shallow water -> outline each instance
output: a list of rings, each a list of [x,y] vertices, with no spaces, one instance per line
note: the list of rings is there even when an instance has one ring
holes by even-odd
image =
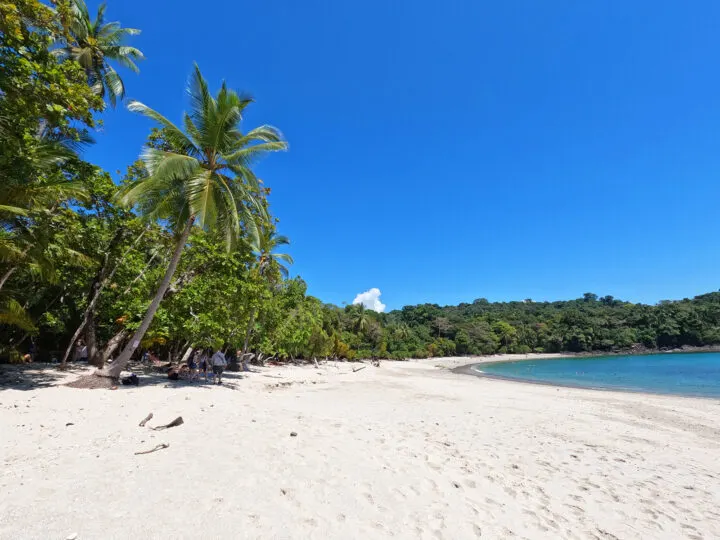
[[[473,368],[486,374],[510,378],[555,384],[610,389],[720,398],[720,353],[673,353],[666,354],[577,358],[566,358],[539,360],[526,360],[479,365]]]

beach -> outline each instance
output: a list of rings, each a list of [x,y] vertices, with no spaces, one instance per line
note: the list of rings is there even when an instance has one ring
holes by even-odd
[[[78,374],[30,378],[47,386],[34,389],[6,377],[0,389],[0,538],[114,539],[131,538],[402,538],[695,539],[720,537],[720,401],[714,400],[564,388],[474,377],[451,371],[472,360],[459,358],[403,362],[382,361],[380,367],[338,362],[316,366],[254,367],[252,373],[227,373],[225,386],[176,384],[159,377],[115,390],[80,390],[58,384]],[[148,428],[168,423],[182,415],[183,425],[158,431]],[[164,443],[170,446],[152,453],[135,455]],[[144,428],[137,424],[151,412],[155,415]]]

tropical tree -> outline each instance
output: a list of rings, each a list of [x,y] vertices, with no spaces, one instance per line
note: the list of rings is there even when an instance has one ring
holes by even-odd
[[[291,255],[284,253],[276,253],[277,248],[291,244],[289,240],[286,236],[277,234],[275,230],[269,227],[262,227],[258,239],[258,243],[252,247],[256,254],[258,261],[257,266],[261,276],[267,275],[269,271],[277,269],[284,278],[288,278],[289,270],[286,265],[292,265],[294,261]]]
[[[113,61],[135,72],[139,72],[136,62],[145,58],[138,48],[125,45],[126,38],[139,34],[140,30],[121,27],[120,22],[105,22],[106,3],[102,3],[98,8],[95,20],[91,19],[90,13],[84,0],[71,0],[71,11],[65,22],[67,35],[64,46],[57,50],[60,57],[74,59],[86,72],[89,84],[98,95],[107,97],[114,108],[118,99],[124,99],[125,93],[124,83],[109,61]]]
[[[252,246],[257,258],[257,264],[255,270],[262,285],[268,284],[272,285],[275,280],[276,272],[286,279],[289,275],[289,270],[286,265],[294,264],[293,258],[288,254],[274,252],[278,247],[291,244],[289,240],[286,236],[277,234],[273,227],[265,226],[261,228],[256,244]],[[254,302],[251,308],[243,346],[243,354],[247,353],[250,340],[255,323],[258,307]]]
[[[229,89],[224,81],[216,97],[211,95],[206,82],[196,64],[188,89],[191,100],[191,111],[182,118],[185,132],[156,111],[137,101],[130,102],[128,108],[159,122],[167,150],[148,146],[141,156],[148,174],[127,185],[119,194],[119,201],[126,206],[134,206],[149,220],[162,220],[173,233],[175,240],[174,251],[156,294],[133,337],[120,355],[103,374],[116,378],[129,361],[151,323],[172,279],[191,231],[195,225],[218,234],[224,239],[227,249],[232,248],[243,234],[249,235],[252,243],[259,243],[257,216],[264,214],[260,184],[251,167],[256,159],[269,152],[287,149],[287,145],[278,129],[264,125],[244,133],[239,129],[243,114],[253,99]]]

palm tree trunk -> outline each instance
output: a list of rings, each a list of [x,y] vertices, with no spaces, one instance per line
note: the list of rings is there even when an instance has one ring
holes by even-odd
[[[179,262],[185,245],[189,236],[195,220],[194,213],[187,221],[184,229],[177,242],[174,252],[160,286],[145,315],[139,327],[131,339],[117,359],[113,362],[109,368],[96,372],[100,375],[114,378],[118,378],[122,370],[128,365],[133,354],[140,344],[140,343],[151,323],[170,284]]]
[[[185,365],[188,361],[190,357],[193,352],[193,348],[192,346],[188,346],[183,355],[180,362],[181,365]]]
[[[0,290],[1,290],[7,281],[17,269],[17,265],[9,268],[5,274],[0,279]]]
[[[13,274],[17,270],[18,264],[9,268],[4,275],[0,279],[0,290],[2,289],[7,281]],[[30,246],[27,246],[23,251],[21,255],[21,259],[25,257],[30,250]]]
[[[107,361],[114,352],[122,343],[127,336],[128,332],[127,330],[123,328],[118,332],[107,342],[105,347],[99,356],[98,367],[102,368]]]

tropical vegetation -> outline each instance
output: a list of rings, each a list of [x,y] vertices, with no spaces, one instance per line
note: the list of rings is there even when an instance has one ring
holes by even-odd
[[[279,130],[267,125],[245,130],[242,119],[253,98],[222,84],[214,92],[196,65],[191,71],[187,112],[177,124],[143,103],[131,100],[122,114],[141,113],[156,122],[137,161],[129,164],[121,182],[115,183],[108,172],[83,159],[83,151],[93,140],[107,105],[114,106],[124,101],[125,85],[113,65],[136,71],[143,54],[129,43],[138,31],[105,21],[104,4],[93,18],[82,0],[18,0],[0,3],[0,332],[0,358],[14,360],[31,351],[41,360],[69,361],[76,343],[84,341],[90,361],[114,377],[142,350],[151,349],[163,358],[179,360],[198,347],[220,347],[258,357],[293,360],[332,357],[350,360],[373,357],[408,358],[512,352],[582,352],[720,345],[720,292],[646,306],[588,293],[581,298],[563,302],[492,302],[482,299],[456,306],[419,305],[379,314],[360,305],[334,306],[308,295],[305,281],[292,275],[293,258],[285,251],[291,241],[280,233],[278,219],[271,214],[271,189],[254,173],[257,159],[288,147]]]

